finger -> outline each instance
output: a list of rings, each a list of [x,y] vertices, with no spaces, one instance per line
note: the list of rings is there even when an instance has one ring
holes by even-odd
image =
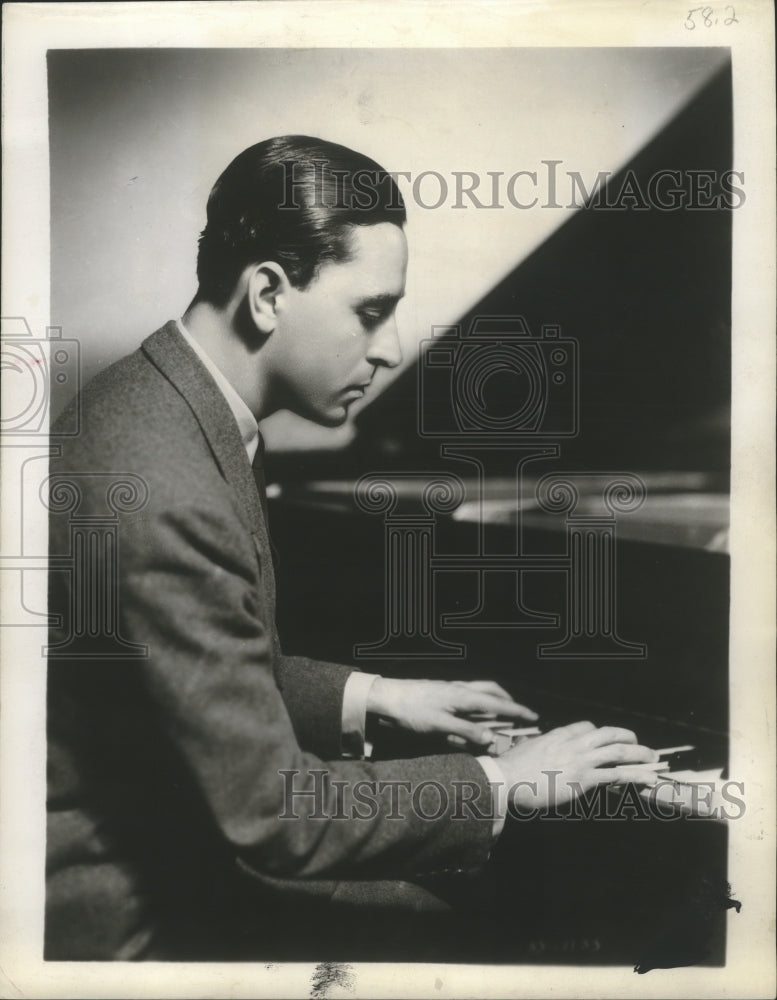
[[[625,743],[636,744],[637,740],[636,736],[632,731],[618,727],[604,726],[590,733],[586,738],[586,745],[593,747],[601,747],[611,744],[621,744]]]
[[[475,721],[482,722],[487,721],[492,724],[501,724],[501,722],[497,720],[496,713],[492,711],[472,711],[467,713],[467,715],[471,721]]]
[[[521,704],[511,699],[509,702],[504,702],[504,707],[501,709],[502,713],[514,718],[521,718],[533,721],[538,720],[539,716],[537,712],[528,707]]]
[[[487,680],[462,682],[471,689],[503,697],[509,700],[513,700],[511,695],[500,685],[493,681]]]
[[[632,784],[653,787],[663,780],[656,772],[646,767],[641,767],[638,765],[624,765],[618,767],[607,769],[614,773],[610,780],[612,783],[620,785],[625,784]],[[597,771],[601,774],[606,773],[606,771]]]
[[[490,746],[493,740],[493,732],[489,728],[455,716],[446,716],[441,722],[439,728],[450,736],[458,736],[470,743],[480,746]]]
[[[447,742],[452,745],[463,747],[467,746],[467,740],[460,736],[449,734],[446,738]]]
[[[511,700],[509,701],[500,700],[499,702],[494,701],[492,710],[499,718],[522,719],[536,721],[539,717],[537,713],[529,708]]]
[[[516,702],[509,692],[494,681],[472,681],[468,682],[463,682],[468,688],[503,699],[508,705],[512,706],[511,713],[512,717],[517,717],[535,720],[539,718],[538,714],[533,710]],[[503,711],[507,711],[506,707]]]
[[[644,746],[627,743],[610,744],[598,748],[586,755],[588,761],[596,767],[624,764],[648,764],[658,760],[656,752]]]
[[[458,695],[455,700],[456,710],[469,714],[488,715],[509,718],[522,718],[536,720],[538,716],[532,710],[515,702],[511,698],[493,695],[477,691],[468,690],[466,694]]]

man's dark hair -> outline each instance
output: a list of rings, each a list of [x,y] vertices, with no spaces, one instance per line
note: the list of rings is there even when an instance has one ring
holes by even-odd
[[[304,288],[316,277],[319,266],[326,261],[347,261],[350,256],[350,227],[388,222],[402,227],[406,220],[405,206],[395,180],[375,161],[346,147],[313,137],[293,135],[272,138],[249,147],[234,159],[215,183],[207,203],[207,224],[200,237],[197,265],[198,297],[222,306],[232,293],[241,271],[249,264],[271,259],[283,267],[293,287]]]

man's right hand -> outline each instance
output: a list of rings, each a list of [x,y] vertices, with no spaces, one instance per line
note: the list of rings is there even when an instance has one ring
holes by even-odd
[[[586,721],[564,726],[524,741],[495,759],[504,774],[509,806],[524,814],[544,811],[569,801],[601,784],[628,784],[654,785],[656,781],[656,771],[649,766],[660,759],[656,751],[638,744],[635,734],[629,730],[612,727],[598,728]]]

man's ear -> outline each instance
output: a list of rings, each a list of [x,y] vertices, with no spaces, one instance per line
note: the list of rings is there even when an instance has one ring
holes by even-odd
[[[278,310],[282,298],[288,287],[288,280],[283,269],[272,261],[251,266],[247,275],[247,302],[252,321],[260,332],[265,335],[271,334],[276,327]]]

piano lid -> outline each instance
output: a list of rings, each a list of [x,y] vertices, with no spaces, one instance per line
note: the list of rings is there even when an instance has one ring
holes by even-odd
[[[357,439],[341,460],[328,454],[326,467],[340,474],[395,468],[435,469],[451,463],[439,454],[444,434],[425,434],[425,425],[451,429],[450,440],[468,438],[468,429],[455,428],[452,398],[466,378],[497,439],[515,437],[509,416],[529,413],[531,394],[543,378],[551,406],[556,406],[555,424],[545,416],[548,440],[565,422],[558,412],[569,400],[549,379],[555,374],[547,333],[576,344],[575,374],[558,367],[562,374],[579,376],[579,426],[559,435],[560,453],[557,468],[698,471],[712,474],[719,490],[728,489],[730,420],[731,210],[668,210],[631,208],[624,210],[581,209],[462,318],[457,330],[441,336],[357,418]],[[720,178],[732,165],[731,70],[727,67],[609,183],[608,190],[620,191],[629,174],[643,191],[660,170],[679,171],[686,184],[692,170],[710,171]],[[492,317],[491,341],[495,363],[490,371],[462,376],[462,347],[477,317]],[[509,362],[510,336],[516,344],[515,318],[524,318],[536,365],[526,355],[523,369]],[[511,475],[513,458],[505,448],[500,474]],[[501,338],[493,317],[507,317]]]

